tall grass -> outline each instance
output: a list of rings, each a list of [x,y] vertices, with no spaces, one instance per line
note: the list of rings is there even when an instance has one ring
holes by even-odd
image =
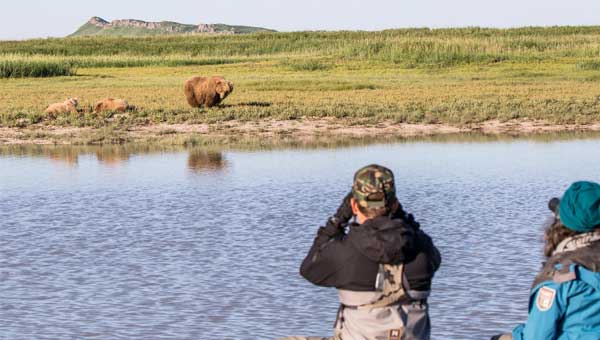
[[[65,56],[43,55],[22,55],[16,54],[4,55],[0,54],[0,63],[3,62],[14,64],[36,64],[41,65],[45,64],[50,65],[52,64],[70,66],[72,68],[118,68],[137,67],[160,66],[170,66],[168,67],[183,66],[220,65],[252,61],[250,58],[217,58],[195,57],[180,55],[158,56],[129,56],[125,55],[111,56],[105,56],[101,55],[95,56]]]
[[[160,56],[127,56],[122,55],[118,56],[83,56],[57,57],[61,60],[64,60],[75,67],[88,68],[98,68],[109,67],[118,68],[137,67],[160,66],[167,66],[171,67],[180,66],[222,65],[248,61],[244,59],[226,58],[218,58],[194,57],[178,55]]]
[[[582,61],[577,63],[576,67],[580,70],[600,70],[600,61],[598,60],[589,60],[585,61]]]
[[[202,60],[227,60],[244,57],[264,58],[270,56],[314,56],[358,60],[380,61],[416,67],[423,66],[447,66],[478,63],[487,63],[507,60],[526,61],[540,61],[566,57],[579,57],[592,58],[600,56],[600,26],[587,27],[564,27],[504,29],[471,28],[453,29],[406,29],[375,32],[313,32],[261,33],[244,35],[194,36],[123,37],[88,37],[0,42],[0,54],[36,55],[74,57],[94,57],[98,56],[159,58],[167,56],[184,56],[192,63]],[[160,63],[155,58],[153,66]],[[111,65],[107,60],[101,65]],[[183,64],[182,60],[172,63]]]
[[[284,60],[281,65],[291,70],[296,71],[323,71],[331,69],[332,67],[331,65],[315,60],[304,60],[300,61]]]
[[[75,74],[75,69],[70,63],[63,61],[41,60],[42,59],[27,58],[11,57],[9,58],[0,58],[0,78],[18,78],[33,77],[38,78],[45,77],[70,76]]]

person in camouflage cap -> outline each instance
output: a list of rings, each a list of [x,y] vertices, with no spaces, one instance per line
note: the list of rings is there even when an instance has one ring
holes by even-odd
[[[352,188],[343,200],[337,211],[318,232],[313,244],[300,269],[301,275],[312,283],[320,286],[337,288],[341,304],[338,314],[333,337],[327,338],[290,337],[286,340],[341,339],[351,339],[426,340],[430,338],[430,327],[427,301],[433,277],[441,262],[440,254],[429,236],[422,231],[412,215],[405,212],[397,199],[394,175],[390,169],[373,163],[360,169],[355,173]],[[387,293],[391,282],[397,282],[393,295]],[[390,274],[395,276],[390,280]]]
[[[356,172],[354,178],[354,183],[352,189],[352,194],[359,207],[365,212],[369,209],[387,208],[391,208],[396,201],[396,191],[393,172],[387,168],[374,164],[363,167]]]

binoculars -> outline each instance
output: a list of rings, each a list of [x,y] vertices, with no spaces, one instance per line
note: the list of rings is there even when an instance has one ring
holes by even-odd
[[[549,210],[553,212],[556,217],[559,213],[559,211],[560,199],[555,197],[548,202],[548,206]]]

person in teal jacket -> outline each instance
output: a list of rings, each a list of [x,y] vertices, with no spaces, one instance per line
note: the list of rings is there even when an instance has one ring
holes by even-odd
[[[600,340],[600,185],[592,182],[576,182],[571,185],[561,200],[553,199],[548,206],[555,212],[555,219],[545,232],[545,247],[544,252],[548,259],[541,272],[534,281],[531,292],[529,306],[529,314],[526,324],[517,326],[511,333],[495,336],[491,340]]]

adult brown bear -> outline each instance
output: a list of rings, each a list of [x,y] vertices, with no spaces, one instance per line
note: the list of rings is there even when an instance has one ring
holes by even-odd
[[[106,98],[96,103],[94,109],[94,113],[98,113],[105,111],[124,112],[132,108],[125,100],[120,99]]]
[[[184,91],[189,105],[193,107],[202,107],[200,106],[212,107],[217,105],[223,101],[233,90],[233,85],[234,84],[220,76],[205,77],[195,76],[186,81],[185,84]]]

